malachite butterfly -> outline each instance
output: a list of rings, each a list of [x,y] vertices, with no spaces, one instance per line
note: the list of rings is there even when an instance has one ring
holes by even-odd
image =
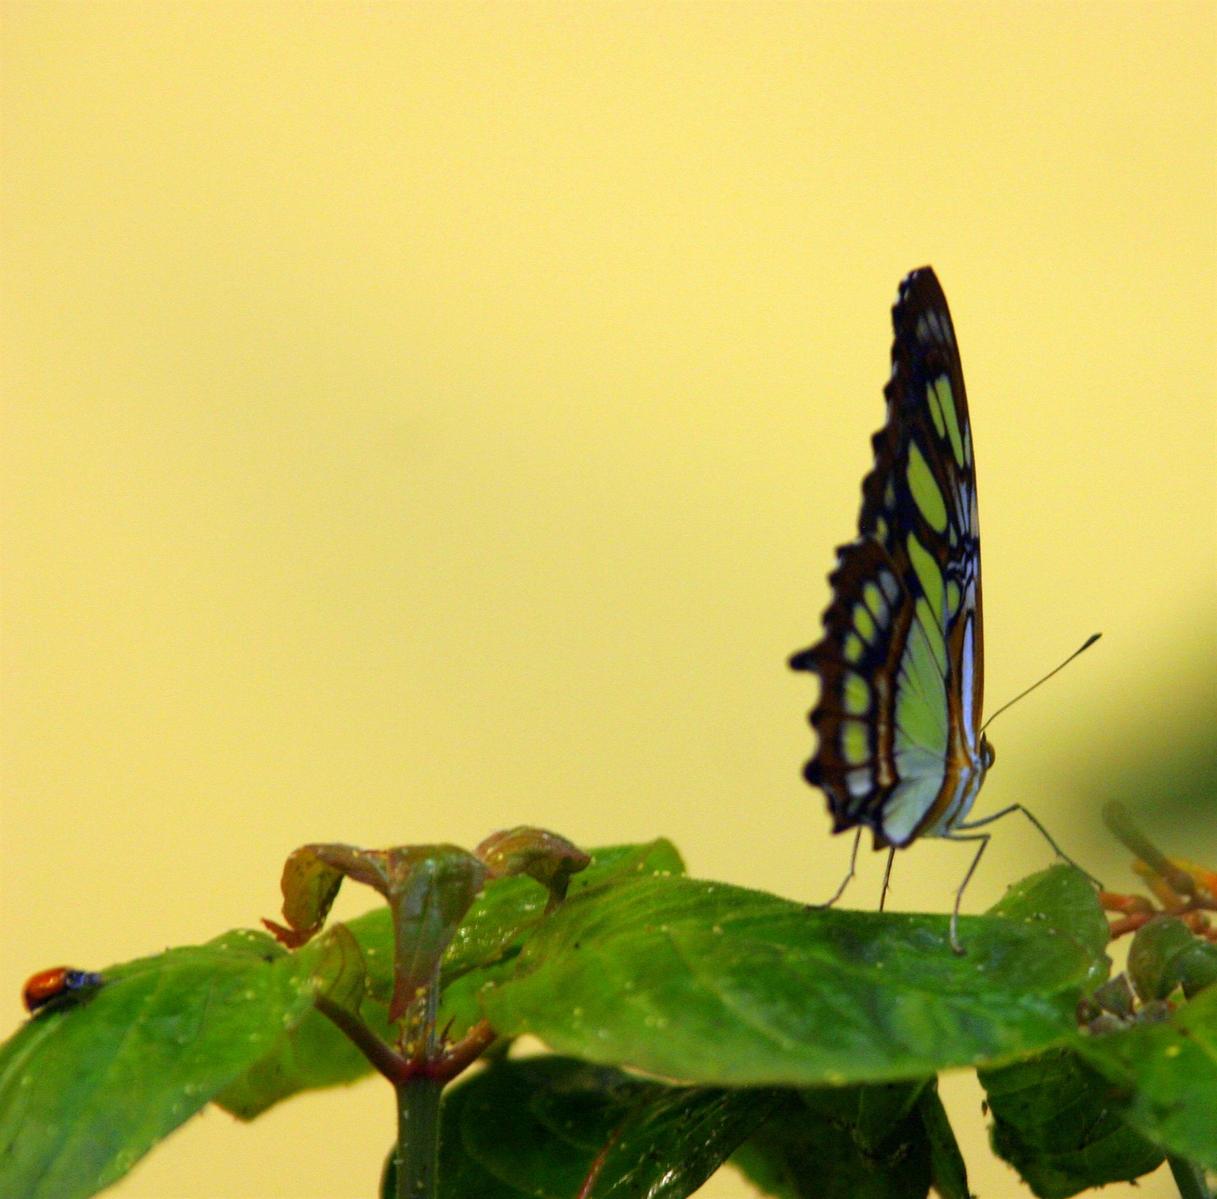
[[[836,831],[870,827],[876,848],[906,846],[919,836],[949,837],[962,828],[995,755],[980,729],[983,685],[983,636],[978,508],[972,435],[959,351],[945,296],[932,268],[926,267],[910,273],[901,284],[893,311],[894,337],[885,426],[873,437],[875,465],[864,480],[858,538],[837,550],[837,564],[829,579],[833,593],[820,641],[789,659],[792,667],[819,675],[822,693],[809,718],[819,743],[803,774],[826,795]]]

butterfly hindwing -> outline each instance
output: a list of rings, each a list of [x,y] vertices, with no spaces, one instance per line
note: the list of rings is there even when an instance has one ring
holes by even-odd
[[[824,617],[825,635],[819,643],[791,659],[795,668],[815,671],[821,678],[821,697],[810,718],[820,741],[804,775],[827,794],[837,831],[862,823],[874,829],[876,845],[904,845],[919,835],[946,832],[965,815],[980,786],[987,760],[978,735],[983,680],[979,538],[972,439],[961,365],[946,300],[932,270],[926,267],[906,277],[893,310],[892,374],[886,388],[887,423],[873,438],[875,465],[864,481],[858,539],[838,551],[838,567],[830,577],[834,598]],[[888,607],[876,613],[870,604],[879,595]]]
[[[838,566],[829,578],[835,596],[824,616],[825,636],[818,644],[791,659],[792,667],[817,673],[821,679],[821,700],[810,716],[820,742],[817,754],[805,765],[805,778],[827,794],[836,832],[860,823],[878,826],[884,801],[899,782],[893,767],[896,735],[892,690],[913,624],[913,611],[896,565],[877,540],[867,536],[838,549]],[[939,738],[945,749],[946,727],[944,706]]]

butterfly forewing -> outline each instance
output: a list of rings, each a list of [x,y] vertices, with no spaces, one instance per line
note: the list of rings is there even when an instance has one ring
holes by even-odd
[[[931,269],[923,268],[904,279],[893,312],[892,374],[886,388],[887,423],[873,438],[875,465],[864,481],[858,540],[838,549],[838,564],[830,579],[834,597],[824,617],[825,635],[816,645],[792,658],[792,666],[819,674],[822,694],[810,717],[820,743],[804,771],[808,781],[826,792],[837,831],[862,823],[874,829],[876,845],[904,845],[919,835],[946,832],[965,815],[980,786],[986,762],[978,737],[983,683],[979,539],[972,439],[960,359],[946,299]]]

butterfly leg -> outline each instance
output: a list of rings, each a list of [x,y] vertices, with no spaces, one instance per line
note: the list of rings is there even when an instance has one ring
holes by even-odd
[[[808,906],[814,909],[824,909],[832,907],[841,896],[856,873],[856,860],[863,830],[863,826],[859,825],[851,852],[848,872],[832,896],[825,902]]]
[[[1099,889],[1103,890],[1103,884],[1083,868],[1060,848],[1058,844],[1032,812],[1021,804],[1015,803],[989,816],[957,825],[956,829],[969,830],[984,826],[1017,811],[1025,815],[1053,849],[1057,856],[1070,865],[1077,869]]]
[[[890,877],[896,850],[894,846],[889,849],[888,857],[886,862],[879,906],[879,911],[883,911],[886,899],[889,889]]]
[[[955,900],[949,926],[949,941],[952,951],[957,955],[963,956],[966,951],[958,938],[957,923],[963,895],[982,857],[991,837],[987,832],[961,836],[952,834],[949,839],[953,841],[978,841],[980,844],[969,867],[955,894]]]

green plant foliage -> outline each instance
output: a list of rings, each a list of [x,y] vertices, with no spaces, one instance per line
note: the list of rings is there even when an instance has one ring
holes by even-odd
[[[282,1034],[285,1026],[300,1020],[311,1007],[311,988],[293,959],[262,933],[236,933],[203,946],[182,948],[105,971],[106,983],[85,1003],[33,1017],[0,1050],[0,1193],[17,1199],[73,1199],[90,1195],[124,1175],[144,1153],[252,1066]]]
[[[567,893],[571,878],[586,869],[591,857],[568,840],[550,831],[529,826],[518,826],[493,834],[482,841],[474,852],[495,877],[507,877],[520,874],[530,877],[545,887],[553,902],[559,902]]]
[[[491,882],[475,902],[449,946],[444,961],[445,1000],[441,1014],[441,1027],[452,1021],[457,1036],[479,1017],[478,988],[507,974],[528,932],[542,921],[548,897],[544,887],[522,875]],[[329,1020],[312,1009],[299,1023],[285,1030],[266,1056],[215,1098],[218,1104],[242,1119],[250,1119],[299,1091],[354,1082],[372,1070],[365,1058]],[[352,920],[344,925],[362,949],[368,993],[360,1009],[364,1021],[383,1038],[389,1039],[388,1003],[393,989],[393,920],[388,908],[380,908]],[[642,845],[596,850],[591,866],[572,880],[570,894],[594,895],[625,880],[656,874],[679,874],[684,866],[671,842],[661,839]],[[310,975],[325,952],[322,941],[303,946],[295,955]]]
[[[543,887],[526,876],[515,876],[491,881],[475,901],[449,945],[444,958],[442,975],[445,985],[469,972],[514,957],[527,934],[543,920],[549,896]],[[684,864],[672,843],[662,838],[648,843],[595,850],[590,867],[570,880],[570,897],[592,895],[627,880],[653,875],[683,875]],[[392,989],[393,930],[391,913],[385,908],[378,908],[346,923],[363,950],[372,995],[387,1001]]]
[[[1111,1086],[1072,1051],[1060,1050],[995,1070],[984,1070],[979,1073],[994,1119],[992,1138],[994,1150],[1017,1170],[1036,1195],[1044,1199],[1061,1199],[1114,1181],[1131,1180],[1156,1168],[1163,1160],[1163,1151],[1128,1126],[1111,1097]]]
[[[1111,1085],[1112,1100],[1126,1121],[1136,1130],[1168,1152],[1217,1171],[1217,1049],[1217,988],[1212,986],[1172,1013],[1167,1021],[1140,1024],[1103,1035],[1077,1038],[1077,1050]]]
[[[924,1129],[930,1145],[932,1183],[939,1199],[972,1199],[968,1188],[965,1164],[948,1117],[937,1090],[937,1080],[920,1094],[918,1105]]]
[[[1137,931],[1129,951],[1128,969],[1137,993],[1142,1000],[1164,999],[1179,987],[1189,999],[1217,980],[1217,946],[1195,936],[1181,920],[1171,917],[1158,917]]]
[[[445,957],[443,975],[445,983],[470,970],[501,960],[519,951],[525,936],[543,920],[548,900],[548,891],[527,877],[517,876],[491,882],[469,911]],[[675,847],[667,839],[660,838],[648,843],[595,850],[588,868],[570,878],[567,896],[589,898],[621,883],[639,878],[684,875],[684,865]],[[362,919],[366,921],[383,915],[377,911]],[[366,925],[356,932],[362,941]]]
[[[506,1035],[535,1034],[558,1052],[701,1084],[806,1086],[924,1078],[944,1068],[1009,1060],[1061,1042],[1074,1029],[1076,1001],[1081,990],[1105,976],[1106,964],[1095,930],[1102,919],[1094,893],[1077,870],[1056,866],[1022,883],[992,916],[961,921],[967,956],[960,958],[949,950],[946,918],[809,909],[764,893],[679,878],[644,878],[589,900],[573,899],[530,940],[521,955],[519,977],[484,994],[483,1005],[494,1026]]]
[[[1005,895],[990,910],[990,915],[1038,929],[1049,939],[1065,938],[1079,948],[1088,964],[1088,974],[1083,986],[1088,990],[1098,986],[1106,979],[1111,964],[1105,953],[1110,934],[1106,917],[1090,884],[1078,870],[1063,866],[1056,866],[1028,877],[1009,887]]]
[[[451,1087],[444,1100],[440,1163],[441,1199],[569,1199],[578,1193],[589,1199],[646,1195],[658,1199],[680,1199],[695,1192],[777,1105],[778,1094],[768,1091],[726,1091],[714,1088],[675,1088],[634,1078],[612,1069],[569,1059],[551,1057],[498,1063],[468,1082]],[[590,1188],[580,1190],[594,1174]]]
[[[932,1080],[907,1083],[785,1092],[781,1104],[732,1160],[761,1191],[782,1199],[924,1199],[933,1184],[944,1199],[969,1199],[963,1162]]]
[[[303,1090],[346,1084],[368,1075],[371,1068],[363,1054],[311,1005],[299,1020],[285,1024],[268,1051],[213,1098],[216,1104],[242,1120],[251,1120],[275,1104]],[[359,1007],[362,1019],[382,1037],[389,1037],[388,1003],[392,990],[392,918],[387,908],[372,914],[383,917],[375,931],[386,939],[375,937],[370,945],[359,944],[364,954],[365,980],[370,992]],[[328,934],[291,954],[303,976],[311,979],[324,963]],[[359,918],[346,926],[349,934],[364,918]]]
[[[487,1018],[501,1040],[533,1032],[566,1057],[498,1062],[444,1096],[444,1195],[588,1197],[691,1194],[732,1153],[753,1179],[785,1199],[840,1195],[921,1199],[932,1184],[945,1199],[966,1199],[966,1173],[932,1078],[942,1068],[981,1066],[992,1095],[998,1146],[1043,1195],[1061,1195],[1151,1168],[1165,1149],[1176,1162],[1215,1166],[1211,1113],[1217,1109],[1217,987],[1200,991],[1209,959],[1169,929],[1142,945],[1146,976],[1157,989],[1180,982],[1195,996],[1156,1025],[1129,1009],[1122,1027],[1102,1036],[1078,1033],[1075,1006],[1107,977],[1106,926],[1092,889],[1077,871],[1059,866],[1018,883],[988,915],[960,921],[966,957],[950,952],[946,917],[813,910],[763,893],[687,879],[673,847],[663,842],[599,851],[555,911],[544,887],[522,875],[489,881],[451,940],[443,960],[440,1024],[458,1035]],[[329,929],[290,954],[265,934],[244,932],[105,970],[100,989],[33,1016],[0,1050],[0,1199],[82,1199],[115,1181],[151,1146],[210,1100],[247,1119],[300,1090],[350,1081],[370,1071],[366,1059],[312,1004],[319,993],[391,1044],[396,1034],[386,1015],[394,981],[392,915],[384,909]],[[683,1082],[682,1087],[623,1074],[624,1067]]]

